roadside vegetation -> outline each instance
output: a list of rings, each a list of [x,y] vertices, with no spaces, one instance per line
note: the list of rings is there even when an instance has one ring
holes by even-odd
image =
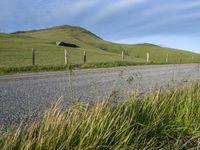
[[[60,150],[77,149],[83,150],[84,149],[90,150],[99,149],[149,149],[196,149],[198,146],[198,140],[200,137],[200,83],[193,83],[195,84],[184,86],[182,85],[177,88],[162,91],[162,90],[153,93],[141,94],[136,92],[124,99],[124,101],[118,101],[111,97],[106,100],[97,102],[89,105],[87,104],[75,103],[69,108],[63,108],[60,106],[61,100],[53,105],[45,114],[42,119],[23,129],[19,127],[0,134],[0,149],[5,150],[9,150],[13,149],[18,150],[52,150],[56,149]]]
[[[74,70],[77,69],[81,69],[98,68],[108,68],[124,66],[129,66],[146,65],[156,65],[167,64],[165,63],[152,63],[154,62],[146,63],[140,62],[122,61],[116,61],[114,62],[103,62],[95,63],[77,64],[59,65],[36,65],[22,66],[4,67],[0,67],[0,75],[10,74],[19,73],[25,73],[40,72],[57,71],[64,71],[72,69]]]
[[[0,67],[0,75],[8,74],[19,73],[38,72],[55,71],[63,71],[73,69],[81,69],[98,68],[109,68],[113,67],[128,66],[144,65],[157,64],[162,64],[160,63],[139,63],[123,61],[117,61],[115,62],[109,62],[93,63],[79,64],[57,65],[37,65],[23,66],[5,67]]]

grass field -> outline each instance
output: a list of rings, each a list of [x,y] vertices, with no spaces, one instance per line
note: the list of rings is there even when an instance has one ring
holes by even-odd
[[[37,121],[25,129],[19,128],[5,132],[0,135],[0,149],[5,150],[9,149],[22,150],[51,150],[56,149],[63,150],[74,149],[78,150],[119,149],[135,149],[139,150],[162,149],[197,149],[198,143],[198,138],[200,138],[200,83],[196,83],[189,86],[183,86],[165,91],[158,91],[154,93],[142,95],[135,93],[128,97],[123,101],[116,101],[116,99],[109,98],[105,101],[90,105],[76,103],[72,106],[61,111],[59,102],[53,105],[51,109],[46,112],[43,118],[39,121]]]
[[[85,49],[87,53],[87,63],[101,63],[110,62],[121,61],[121,53],[124,49],[126,55],[125,56],[125,61],[133,63],[146,63],[146,53],[149,52],[150,54],[150,63],[165,63],[167,54],[169,55],[169,63],[181,63],[200,62],[200,55],[195,53],[173,49],[168,48],[164,48],[156,45],[146,44],[127,45],[112,43],[104,40],[100,38],[88,31],[82,28],[70,26],[60,26],[47,29],[34,31],[24,32],[19,32],[11,34],[6,34],[0,33],[0,67],[30,66],[32,62],[31,59],[31,49],[34,48],[36,49],[36,65],[47,66],[45,65],[58,66],[64,64],[64,51],[65,47],[60,47],[55,44],[58,41],[62,41],[75,44],[79,46],[79,48],[66,48],[70,54],[70,64],[82,64],[83,62],[82,56]]]

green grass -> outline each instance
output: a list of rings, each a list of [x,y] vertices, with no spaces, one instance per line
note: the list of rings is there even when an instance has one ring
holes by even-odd
[[[30,72],[28,73],[34,72],[38,72],[53,71],[62,71],[70,69],[73,66],[67,65],[61,65],[53,66],[49,65],[43,66],[36,65],[34,66],[26,66],[10,67],[0,67],[0,75],[17,73],[22,73],[26,72],[26,73]]]
[[[2,133],[0,137],[0,149],[5,150],[9,149],[38,150],[52,150],[57,149],[61,150],[68,149],[76,150],[117,149],[135,149],[139,150],[162,149],[197,149],[197,139],[200,138],[200,82],[189,86],[183,86],[165,91],[158,91],[153,93],[142,95],[136,93],[126,98],[122,101],[113,102],[112,98],[102,102],[102,101],[92,105],[81,104],[77,103],[72,106],[61,111],[58,102],[52,106],[50,110],[47,111],[42,119],[25,129],[20,128],[11,130],[5,133]]]
[[[30,66],[32,61],[31,58],[31,49],[34,48],[36,49],[36,65],[43,66],[58,66],[64,64],[64,47],[55,46],[56,41],[62,41],[71,43],[75,44],[79,46],[79,48],[66,48],[70,54],[70,64],[83,64],[83,51],[86,50],[87,52],[87,63],[103,63],[110,62],[121,61],[121,51],[124,50],[126,54],[125,61],[129,62],[140,63],[146,63],[146,52],[150,52],[150,62],[155,63],[165,63],[167,53],[169,56],[169,63],[181,63],[200,62],[200,54],[175,49],[165,48],[159,46],[148,44],[142,44],[128,45],[112,43],[104,40],[98,37],[92,33],[82,28],[70,26],[60,26],[47,29],[28,32],[19,33],[7,34],[0,33],[0,67],[11,67]]]
[[[0,67],[0,75],[10,74],[17,73],[25,73],[40,72],[57,71],[64,71],[72,69],[81,69],[98,68],[108,68],[124,66],[130,66],[145,65],[149,65],[156,64],[154,65],[162,64],[164,63],[146,63],[140,62],[122,61],[116,61],[114,62],[104,62],[94,63],[78,64],[60,65],[37,65],[23,66],[5,67]]]
[[[125,66],[136,65],[140,65],[137,63],[131,62],[119,61],[117,62],[112,62],[94,63],[81,64],[71,65],[73,64],[65,65],[47,65],[43,66],[39,65],[21,66],[16,67],[0,67],[0,75],[17,73],[32,72],[37,72],[54,71],[64,71],[72,69],[79,69],[96,68],[107,68],[112,67]],[[144,63],[140,63],[141,65]]]

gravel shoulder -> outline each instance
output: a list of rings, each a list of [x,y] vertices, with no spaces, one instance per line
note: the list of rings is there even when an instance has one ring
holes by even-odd
[[[170,85],[176,85],[182,82],[188,82],[200,80],[200,64],[183,64],[181,65],[159,65],[137,66],[110,68],[76,70],[72,71],[69,78],[69,72],[49,72],[37,73],[21,74],[0,76],[0,125],[11,125],[18,123],[22,120],[29,120],[42,113],[50,106],[53,101],[55,101],[62,96],[64,97],[64,106],[68,106],[75,100],[86,102],[93,102],[107,97],[114,94],[118,99],[122,99],[127,94],[134,90],[146,91],[150,91],[156,88],[166,87]]]

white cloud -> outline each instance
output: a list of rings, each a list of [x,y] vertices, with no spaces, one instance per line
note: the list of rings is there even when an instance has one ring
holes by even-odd
[[[125,9],[124,8],[132,6],[139,3],[145,2],[145,0],[118,0],[113,3],[109,5],[111,6],[108,6],[108,11],[113,12],[117,11],[121,9]]]
[[[169,26],[169,24],[173,24],[175,22],[183,22],[184,20],[187,21],[191,19],[199,18],[200,16],[200,12],[194,12],[192,13],[186,14],[182,14],[170,16],[164,17],[166,18],[161,18],[161,19],[154,22],[150,22],[142,25],[137,28],[137,31],[142,31],[146,29],[150,29],[154,28],[168,24]]]
[[[147,6],[145,10],[138,11],[136,14],[138,15],[129,16],[129,21],[125,24],[118,25],[118,29],[116,29],[113,31],[111,32],[117,32],[122,31],[127,28],[132,28],[132,26],[137,26],[137,32],[141,32],[146,29],[150,29],[149,30],[160,26],[172,24],[179,21],[179,22],[188,20],[200,17],[200,13],[198,12],[190,12],[184,13],[184,11],[195,8],[200,6],[200,1],[195,1],[191,2],[182,2],[184,3],[170,2],[163,3],[156,5],[152,5],[149,7]],[[137,19],[131,19],[134,18],[137,17]]]
[[[101,0],[89,0],[91,1],[85,0],[78,0],[80,1],[75,1],[77,2],[73,3],[69,6],[68,5],[68,10],[66,11],[70,11],[72,14],[76,15],[79,14],[84,11],[88,9],[93,6],[97,5],[100,1]]]
[[[148,0],[111,0],[107,3],[106,7],[104,4],[103,8],[100,8],[100,11],[96,13],[95,13],[91,16],[90,17],[87,21],[87,22],[91,22],[94,23],[100,21],[105,18],[121,10],[124,10],[125,8],[132,7],[136,5],[144,2]]]
[[[43,20],[50,21],[48,20],[61,19],[68,20],[75,18],[75,17],[80,15],[86,10],[88,10],[95,5],[96,5],[101,1],[99,0],[93,0],[89,1],[85,0],[78,0],[74,1],[64,0],[57,0],[48,3],[43,7],[41,8],[49,15],[44,15],[38,18],[38,21]]]

